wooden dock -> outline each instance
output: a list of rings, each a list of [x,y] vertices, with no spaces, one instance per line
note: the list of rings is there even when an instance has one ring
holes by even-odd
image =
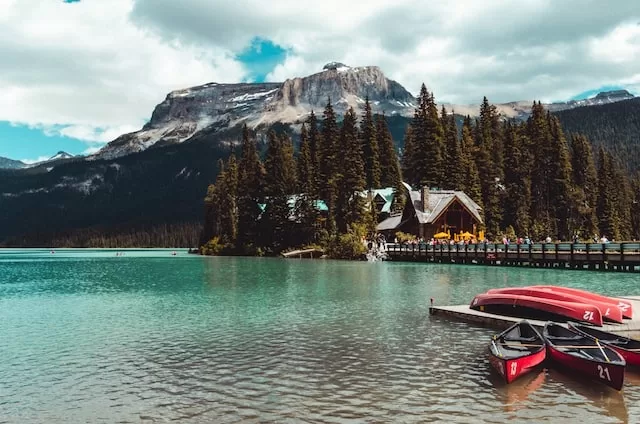
[[[430,313],[431,315],[447,319],[469,322],[497,329],[504,329],[523,319],[522,318],[499,315],[470,309],[468,305],[454,305],[452,306],[430,306]],[[635,317],[631,320],[624,320],[624,324],[612,323],[607,323],[600,329],[615,333],[623,333],[636,332],[640,333],[640,296],[626,296],[622,298],[632,301]],[[533,320],[529,319],[527,320],[537,327],[543,327],[546,321]]]
[[[286,258],[309,258],[313,259],[314,257],[319,258],[325,253],[321,250],[312,248],[310,249],[296,250],[284,253],[281,255]]]
[[[391,260],[401,261],[491,265],[498,266],[522,266],[567,269],[575,269],[609,271],[640,272],[640,243],[556,243],[516,244],[510,245],[481,243],[464,245],[458,244],[449,245],[445,244],[436,245],[420,244],[387,244],[387,254]]]

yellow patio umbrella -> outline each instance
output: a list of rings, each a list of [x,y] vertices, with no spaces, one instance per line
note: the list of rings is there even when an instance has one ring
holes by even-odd
[[[459,235],[459,237],[466,239],[475,238],[475,235],[469,232],[464,232]]]
[[[445,232],[442,232],[435,234],[433,237],[437,239],[441,239],[448,238],[446,239],[450,238],[450,235],[447,233]]]

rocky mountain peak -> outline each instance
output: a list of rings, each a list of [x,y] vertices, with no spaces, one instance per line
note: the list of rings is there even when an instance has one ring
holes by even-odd
[[[337,113],[342,115],[350,106],[360,111],[368,97],[375,112],[412,116],[415,98],[397,82],[386,78],[378,66],[350,67],[340,62],[332,62],[324,66],[323,71],[308,76],[289,79],[282,83],[246,83],[224,84],[214,82],[169,93],[163,102],[157,105],[149,122],[138,132],[123,135],[110,143],[92,158],[107,159],[141,151],[153,146],[184,142],[202,130],[210,131],[228,128],[245,123],[252,127],[278,122],[295,123],[302,121],[313,110],[322,111],[330,98]]]
[[[595,96],[595,99],[602,99],[604,100],[612,98],[618,98],[627,99],[634,98],[634,95],[632,94],[628,91],[624,89],[619,89],[621,90],[612,90],[608,91],[600,92]]]

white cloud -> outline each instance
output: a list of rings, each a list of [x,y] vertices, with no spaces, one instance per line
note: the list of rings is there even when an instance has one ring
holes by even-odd
[[[318,1],[262,0],[223,1],[219,0],[85,0],[67,5],[60,0],[40,1],[37,8],[25,1],[0,0],[0,58],[0,119],[45,128],[48,132],[83,139],[93,148],[124,132],[138,129],[150,115],[154,107],[171,90],[209,82],[239,82],[249,74],[235,58],[256,36],[271,40],[288,50],[287,59],[270,73],[269,80],[281,80],[320,71],[324,63],[335,60],[354,66],[376,65],[415,94],[424,81],[440,101],[459,103],[479,102],[485,94],[493,102],[539,99],[546,101],[567,99],[575,94],[604,85],[626,85],[637,91],[640,65],[640,11],[635,0],[623,0],[610,3],[597,0],[523,0],[516,2],[509,0],[432,0],[427,5],[421,0]]]
[[[169,91],[211,81],[234,81],[242,78],[246,71],[235,59],[231,51],[222,47],[210,46],[206,48],[178,43],[168,43],[130,21],[129,15],[133,5],[132,0],[84,1],[69,4],[54,0],[38,2],[37,8],[29,2],[0,0],[0,56],[3,64],[0,69],[0,120],[44,128],[47,132],[93,142],[106,142],[127,131],[138,129],[149,118],[154,107]]]
[[[20,161],[28,165],[30,165],[38,162],[42,162],[47,160],[50,158],[47,156],[41,156],[35,159],[21,159]]]
[[[288,49],[290,56],[269,75],[270,80],[280,80],[319,71],[324,63],[335,60],[354,66],[374,64],[415,94],[424,81],[439,100],[460,103],[479,102],[485,94],[493,101],[532,99],[552,100],[565,99],[586,90],[621,81],[633,75],[640,66],[637,37],[618,35],[621,27],[637,25],[640,13],[636,0],[617,1],[613,4],[596,0],[523,0],[516,2],[509,0],[433,0],[426,5],[422,0],[351,2],[335,0],[322,2],[277,0],[266,2],[255,0],[236,2],[197,0],[177,2],[170,0],[137,0],[131,18],[166,39],[199,45],[213,44],[232,49],[245,44],[252,35],[267,38]],[[611,49],[608,56],[595,57],[590,53],[594,42],[603,45],[624,40],[624,48]],[[624,67],[615,66],[620,62],[624,62]]]

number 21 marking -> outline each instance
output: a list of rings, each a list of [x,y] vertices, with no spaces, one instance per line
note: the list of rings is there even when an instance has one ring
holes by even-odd
[[[598,365],[599,377],[604,380],[605,379],[609,381],[611,381],[611,380],[608,368],[601,365]]]
[[[594,313],[591,311],[585,311],[583,317],[584,320],[592,321],[594,318]]]

